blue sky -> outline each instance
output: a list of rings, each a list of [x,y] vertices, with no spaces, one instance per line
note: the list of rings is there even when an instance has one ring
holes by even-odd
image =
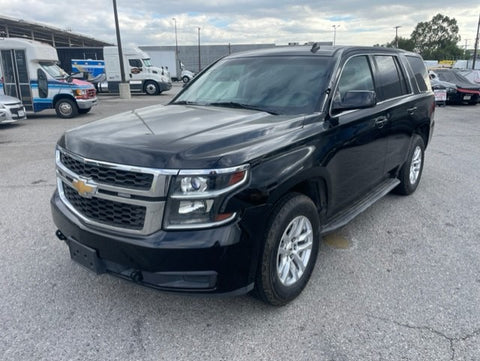
[[[333,25],[336,26],[336,44],[366,45],[381,44],[394,40],[395,26],[399,26],[398,36],[409,37],[418,22],[430,20],[435,14],[440,13],[457,19],[462,39],[459,45],[464,46],[466,39],[469,49],[473,47],[480,7],[479,0],[465,0],[460,3],[450,0],[400,1],[394,2],[377,0],[363,1],[342,0],[330,1],[310,0],[306,1],[296,0],[177,0],[167,1],[139,0],[134,1],[117,0],[122,38],[123,43],[131,45],[175,45],[174,18],[176,19],[179,45],[197,44],[197,28],[201,27],[201,40],[203,44],[219,44],[272,43],[283,45],[290,42],[333,41]],[[75,3],[53,0],[0,0],[1,15],[42,23],[79,33],[110,42],[115,43],[115,36],[112,1],[85,0]]]

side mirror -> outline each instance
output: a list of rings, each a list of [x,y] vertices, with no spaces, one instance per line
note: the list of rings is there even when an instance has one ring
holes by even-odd
[[[369,108],[375,106],[377,102],[376,98],[376,94],[374,91],[360,90],[352,90],[346,92],[342,99],[338,100],[334,100],[332,108],[333,111],[336,112],[347,110]]]

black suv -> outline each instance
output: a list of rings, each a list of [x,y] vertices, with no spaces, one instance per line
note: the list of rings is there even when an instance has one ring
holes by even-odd
[[[433,133],[434,98],[426,69],[420,55],[392,49],[357,47],[320,48],[316,46],[281,48],[234,54],[215,62],[194,79],[166,106],[154,106],[121,114],[68,131],[58,141],[56,156],[58,187],[51,200],[54,223],[58,226],[57,236],[68,244],[71,258],[98,273],[109,272],[148,286],[170,291],[241,294],[254,290],[261,299],[275,305],[282,305],[295,298],[305,286],[314,267],[322,234],[341,227],[381,197],[393,190],[406,195],[413,193],[419,184],[424,162],[424,151]]]

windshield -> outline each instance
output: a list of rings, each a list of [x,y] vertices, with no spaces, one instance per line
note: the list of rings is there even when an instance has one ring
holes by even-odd
[[[151,67],[152,65],[151,60],[150,58],[149,58],[142,59],[143,62],[146,67]]]
[[[64,79],[69,76],[68,75],[63,69],[59,67],[56,63],[52,62],[40,62],[41,67],[50,75],[54,78],[57,79]]]
[[[437,71],[438,76],[440,80],[452,83],[463,82],[468,82],[468,79],[467,79],[461,75],[456,73],[455,71]]]
[[[237,58],[221,60],[217,63],[187,88],[173,103],[205,105],[247,108],[261,110],[277,114],[301,114],[314,112],[319,100],[325,95],[331,62],[330,58],[315,56],[286,56],[276,57],[271,56],[267,57],[253,57]]]

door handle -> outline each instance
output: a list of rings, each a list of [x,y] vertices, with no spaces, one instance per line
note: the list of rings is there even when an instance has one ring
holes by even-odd
[[[375,126],[379,128],[383,128],[385,124],[388,120],[389,119],[385,116],[381,116],[374,119]]]
[[[417,109],[416,105],[415,107],[408,108],[407,111],[409,115],[413,115],[416,111]]]

